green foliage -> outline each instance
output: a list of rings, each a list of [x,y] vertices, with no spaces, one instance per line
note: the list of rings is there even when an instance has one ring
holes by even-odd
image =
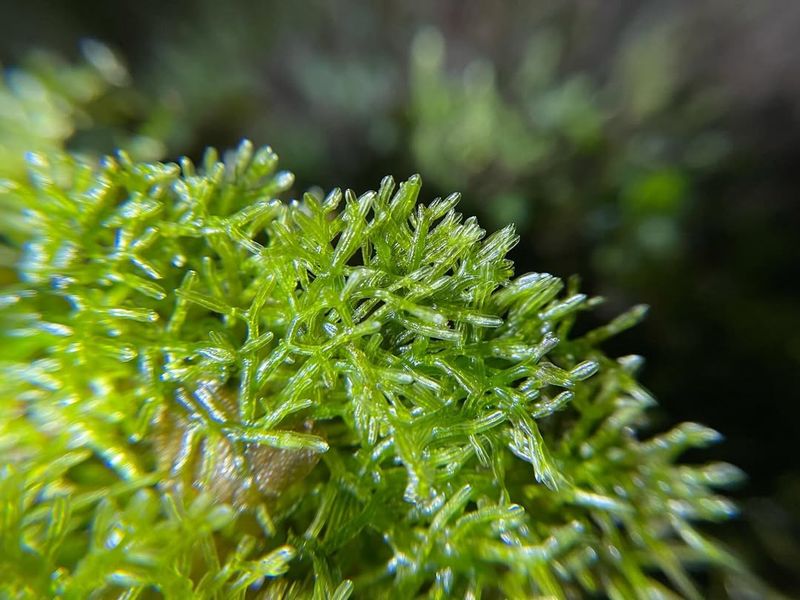
[[[28,235],[17,282],[3,292],[0,453],[9,459],[0,472],[0,590],[10,597],[146,597],[156,591],[169,598],[304,597],[569,597],[597,592],[616,598],[670,596],[701,597],[690,572],[696,564],[742,575],[738,561],[698,531],[695,522],[727,520],[736,509],[712,490],[738,480],[738,470],[726,464],[677,465],[681,452],[715,442],[719,435],[697,424],[684,424],[652,438],[645,435],[652,398],[634,379],[639,357],[608,358],[596,345],[635,324],[646,312],[639,306],[603,327],[578,336],[570,332],[577,317],[597,303],[550,274],[515,275],[506,254],[518,239],[510,226],[487,237],[476,221],[454,212],[458,194],[419,205],[420,177],[398,185],[386,177],[376,193],[333,192],[286,203],[275,198],[294,181],[270,149],[243,144],[222,163],[210,149],[201,166],[134,162],[123,152],[98,164],[64,154],[32,156],[28,182],[17,182],[11,192],[25,211]]]
[[[124,64],[108,47],[94,40],[84,40],[81,45],[83,61],[71,64],[56,55],[42,51],[32,52],[22,66],[6,68],[0,75],[0,221],[4,222],[0,236],[0,282],[8,278],[4,271],[12,267],[17,255],[4,243],[7,238],[23,241],[26,225],[21,218],[21,209],[13,192],[17,181],[24,179],[27,169],[24,156],[29,152],[55,153],[67,147],[74,151],[94,155],[106,148],[124,147],[138,159],[156,159],[162,156],[165,148],[158,139],[157,116],[143,106],[142,97],[130,87],[130,77]],[[134,124],[140,125],[141,131],[133,135]]]
[[[514,64],[497,64],[480,54],[459,71],[448,66],[444,36],[434,28],[420,30],[413,44],[409,76],[410,150],[415,160],[439,188],[467,185],[482,202],[474,208],[493,223],[516,222],[525,241],[548,255],[571,255],[582,244],[591,249],[592,266],[609,285],[627,278],[642,278],[654,265],[680,256],[685,249],[681,233],[693,204],[693,184],[704,175],[715,170],[730,148],[728,138],[715,127],[724,108],[706,90],[683,92],[675,36],[681,32],[679,24],[670,19],[640,31],[612,59],[605,78],[589,72],[565,72],[562,66],[568,56],[566,33],[541,22]],[[536,241],[546,231],[559,231],[555,239]]]

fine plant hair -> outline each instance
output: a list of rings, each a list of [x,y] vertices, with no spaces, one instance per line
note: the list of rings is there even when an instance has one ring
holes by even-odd
[[[98,162],[57,152],[30,156],[28,177],[3,184],[26,223],[16,281],[5,285],[0,298],[3,352],[0,391],[0,596],[27,598],[182,598],[581,597],[597,594],[613,598],[702,597],[695,570],[747,578],[737,560],[697,528],[697,522],[727,520],[735,507],[713,490],[739,480],[739,470],[727,464],[679,464],[682,452],[718,441],[717,432],[690,422],[653,436],[642,435],[654,400],[635,379],[640,357],[608,358],[597,345],[640,321],[646,310],[641,305],[589,333],[571,334],[576,318],[599,302],[577,291],[577,283],[538,272],[516,276],[507,254],[518,240],[511,226],[487,236],[475,220],[455,212],[458,194],[420,204],[418,175],[398,185],[387,176],[374,193],[333,192],[286,203],[278,198],[294,183],[271,149],[244,143],[221,162],[212,149],[199,164],[136,163],[121,151]]]

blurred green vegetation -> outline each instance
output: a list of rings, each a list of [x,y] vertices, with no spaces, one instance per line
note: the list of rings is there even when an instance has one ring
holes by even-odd
[[[800,284],[798,278],[800,216],[794,176],[800,155],[800,67],[791,46],[800,27],[800,10],[777,0],[732,9],[721,2],[638,2],[602,7],[576,1],[561,4],[429,3],[354,6],[341,2],[306,4],[182,1],[163,6],[151,0],[112,7],[93,1],[69,7],[38,0],[2,12],[15,15],[0,26],[0,56],[8,67],[0,91],[0,178],[19,174],[25,150],[59,147],[102,153],[122,145],[143,159],[197,156],[204,145],[230,146],[243,136],[274,145],[298,176],[297,190],[348,181],[369,189],[387,172],[401,177],[420,171],[429,189],[466,191],[461,209],[478,214],[490,226],[516,221],[523,241],[513,254],[519,269],[582,274],[587,288],[608,298],[597,314],[601,320],[639,301],[654,307],[645,326],[612,343],[610,352],[635,349],[649,358],[643,378],[661,400],[665,423],[696,419],[723,431],[729,440],[717,453],[747,470],[752,482],[740,492],[745,514],[736,543],[749,552],[755,565],[786,590],[800,590],[790,557],[798,555],[800,528],[796,440],[800,410],[793,398],[800,385]],[[78,42],[89,37],[107,42],[114,51],[93,42]]]

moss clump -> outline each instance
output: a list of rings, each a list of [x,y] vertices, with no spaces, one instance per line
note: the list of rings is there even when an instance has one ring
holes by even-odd
[[[698,533],[693,521],[728,519],[735,509],[711,489],[738,479],[738,470],[725,464],[676,465],[682,451],[718,440],[715,431],[689,423],[649,439],[638,438],[653,400],[635,381],[637,357],[607,358],[596,344],[636,323],[644,313],[642,306],[583,336],[570,335],[574,319],[596,302],[549,274],[515,276],[506,254],[518,239],[510,226],[487,237],[475,221],[453,212],[458,195],[418,205],[419,176],[397,186],[387,177],[375,193],[332,192],[285,204],[275,198],[293,183],[271,150],[244,144],[222,164],[212,149],[199,169],[186,159],[180,165],[133,163],[123,152],[96,165],[65,155],[32,157],[29,180],[6,187],[25,211],[27,238],[16,282],[2,294],[3,376],[0,385],[0,453],[9,459],[0,472],[0,590],[12,597],[148,597],[157,591],[168,598],[313,597],[572,597],[601,592],[613,598],[701,595],[687,569],[697,564],[739,573],[736,560]]]

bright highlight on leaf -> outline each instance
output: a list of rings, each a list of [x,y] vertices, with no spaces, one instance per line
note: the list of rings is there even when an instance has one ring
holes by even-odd
[[[633,378],[636,360],[607,358],[594,344],[635,324],[645,313],[641,306],[580,338],[569,335],[573,321],[595,303],[546,273],[516,276],[506,254],[517,242],[512,227],[487,236],[474,219],[453,212],[458,196],[422,203],[418,175],[399,185],[387,177],[375,192],[332,191],[325,199],[309,194],[289,204],[275,198],[294,182],[268,147],[257,151],[247,141],[221,163],[210,149],[200,165],[135,163],[123,153],[95,165],[67,155],[33,156],[28,180],[12,188],[26,220],[18,283],[3,292],[0,450],[8,463],[0,471],[0,590],[13,597],[109,595],[220,598],[271,597],[573,597],[598,593],[617,598],[666,596],[668,588],[689,598],[700,597],[686,566],[700,562],[741,571],[734,558],[701,535],[692,521],[728,519],[735,509],[711,489],[735,482],[739,473],[728,465],[675,465],[682,451],[717,441],[717,433],[690,423],[649,439],[638,439],[652,400]]]

